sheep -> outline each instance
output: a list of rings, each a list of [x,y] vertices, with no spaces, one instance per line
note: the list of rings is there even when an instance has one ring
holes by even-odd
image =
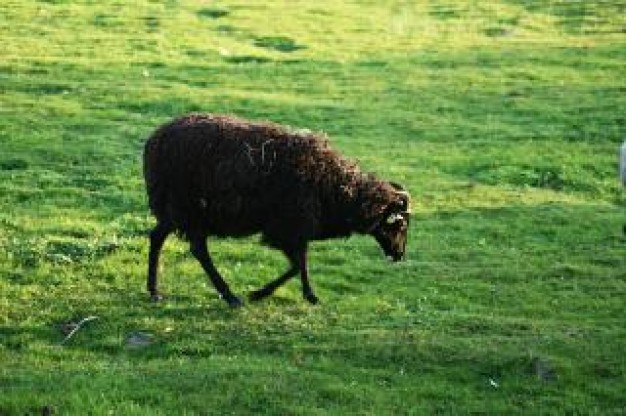
[[[270,122],[253,122],[226,115],[189,114],[162,125],[147,140],[144,151],[144,175],[150,209],[157,221],[149,236],[147,289],[153,301],[162,299],[157,286],[157,274],[159,255],[166,238],[174,232],[189,242],[191,253],[199,262],[220,296],[232,307],[242,306],[242,301],[234,295],[216,268],[207,250],[207,236],[238,237],[260,234],[262,243],[283,252],[291,265],[282,275],[249,295],[250,301],[264,299],[299,272],[304,299],[313,304],[319,302],[309,282],[307,262],[308,242],[339,237],[347,237],[354,233],[371,235],[377,240],[385,255],[394,261],[402,260],[405,254],[410,215],[410,196],[399,184],[378,180],[374,175],[362,172],[356,164],[344,158],[331,148],[326,136],[303,130],[298,131]]]

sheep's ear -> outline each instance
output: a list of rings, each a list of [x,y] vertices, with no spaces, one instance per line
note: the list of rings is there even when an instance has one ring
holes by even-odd
[[[398,191],[405,191],[405,188],[401,185],[395,182],[389,182],[389,183],[392,187]]]
[[[404,212],[411,214],[410,199],[410,194],[409,196],[408,192],[401,192],[403,193],[398,193],[400,194]]]
[[[401,210],[406,213],[411,213],[410,200],[410,196],[408,192],[404,191],[398,191],[397,194],[398,195],[400,200]]]
[[[402,210],[407,213],[411,213],[410,206],[410,196],[409,192],[405,190],[405,188],[401,185],[397,183],[393,182],[389,182],[390,185],[396,190],[396,194],[400,197],[400,199],[402,206]]]

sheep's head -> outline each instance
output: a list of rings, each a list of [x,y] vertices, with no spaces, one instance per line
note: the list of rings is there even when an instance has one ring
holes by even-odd
[[[379,219],[369,232],[375,238],[387,257],[394,261],[400,261],[405,257],[407,236],[410,218],[410,195],[400,185],[393,183],[389,183],[395,190],[391,200],[382,212]]]

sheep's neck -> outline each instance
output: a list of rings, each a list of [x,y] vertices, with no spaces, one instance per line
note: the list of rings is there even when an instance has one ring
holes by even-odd
[[[322,238],[327,238],[348,236],[354,233],[366,234],[370,229],[372,220],[371,213],[367,211],[371,201],[367,201],[368,195],[364,190],[378,185],[378,181],[368,177],[361,177],[357,183],[345,184],[339,185],[335,188],[341,190],[350,185],[349,192],[338,192],[330,198],[325,201],[323,205],[325,207],[322,220]]]

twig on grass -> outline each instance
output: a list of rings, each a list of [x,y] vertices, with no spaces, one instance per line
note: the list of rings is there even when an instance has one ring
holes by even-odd
[[[61,344],[65,344],[85,323],[98,319],[100,319],[96,316],[89,316],[85,318],[84,318],[78,322],[79,323],[73,324],[73,323],[68,325],[72,328],[61,343]]]

